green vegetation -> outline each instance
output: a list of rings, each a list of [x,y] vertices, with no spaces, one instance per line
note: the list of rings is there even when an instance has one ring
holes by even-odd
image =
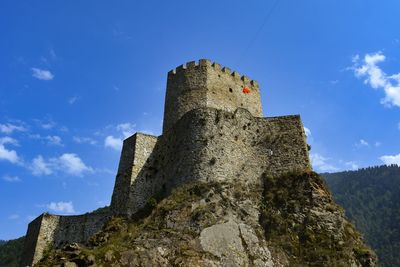
[[[0,266],[3,267],[16,267],[18,266],[20,257],[23,249],[24,241],[24,237],[22,237],[17,239],[8,241],[1,241],[0,244]]]
[[[400,266],[400,167],[396,165],[388,166],[372,167],[355,171],[351,171],[329,174],[323,174],[330,189],[332,191],[336,201],[345,209],[347,217],[355,224],[357,229],[363,233],[365,239],[374,249],[378,256],[381,266]]]
[[[279,177],[266,176],[264,180],[264,190],[260,222],[264,229],[266,239],[272,244],[279,247],[288,254],[290,266],[350,266],[351,260],[355,258],[365,266],[371,266],[370,260],[374,257],[374,253],[363,244],[358,233],[353,226],[342,218],[343,210],[333,202],[330,194],[323,180],[318,174],[311,172],[307,173],[288,173]]]

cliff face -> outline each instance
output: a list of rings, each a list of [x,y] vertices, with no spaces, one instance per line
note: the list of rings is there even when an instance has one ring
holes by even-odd
[[[332,197],[321,178],[313,172],[287,173],[278,177],[262,175],[258,182],[246,182],[246,177],[241,177],[235,182],[194,182],[178,187],[168,196],[159,196],[159,199],[151,198],[144,209],[135,214],[133,218],[114,217],[101,231],[84,244],[73,244],[57,250],[48,250],[37,266],[122,266],[377,266],[375,254],[364,244],[359,234],[350,223],[345,220],[343,210],[333,202]]]

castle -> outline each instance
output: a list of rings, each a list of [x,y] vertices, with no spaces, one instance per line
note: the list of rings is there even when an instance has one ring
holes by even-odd
[[[192,181],[210,182],[215,181],[258,183],[263,172],[276,175],[293,170],[311,170],[304,128],[299,116],[263,117],[259,86],[257,82],[208,60],[202,59],[197,62],[192,61],[178,67],[168,73],[163,129],[162,135],[156,136],[138,133],[124,140],[123,146],[110,207],[103,211],[74,216],[61,216],[44,213],[30,223],[27,232],[21,266],[32,266],[41,259],[46,248],[51,247],[61,247],[68,243],[83,242],[100,230],[113,215],[131,216],[144,207],[150,198],[157,196],[166,196],[179,185]]]

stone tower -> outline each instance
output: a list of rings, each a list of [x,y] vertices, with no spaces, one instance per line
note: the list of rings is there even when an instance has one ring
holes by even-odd
[[[237,71],[231,72],[230,68],[222,67],[217,63],[212,63],[208,60],[203,59],[198,62],[192,61],[178,67],[168,73],[167,88],[165,102],[164,120],[163,129],[164,132],[170,128],[186,113],[191,110],[202,107],[209,107],[233,112],[238,108],[246,108],[253,116],[262,117],[262,110],[258,83],[245,76],[241,76]],[[245,88],[245,93],[242,92]]]
[[[29,224],[21,266],[29,266],[41,259],[45,247],[49,245],[56,247],[73,242],[84,242],[92,235],[100,230],[106,221],[113,215],[131,216],[144,207],[150,198],[167,196],[177,186],[192,181],[210,182],[215,181],[244,181],[259,184],[264,173],[279,174],[293,170],[311,170],[305,134],[299,115],[276,117],[263,117],[258,83],[238,73],[211,61],[203,59],[197,62],[193,61],[180,66],[168,73],[167,88],[165,102],[163,132],[161,137],[138,133],[124,140],[123,146],[110,207],[106,212],[85,214],[76,216],[60,216],[43,214]]]

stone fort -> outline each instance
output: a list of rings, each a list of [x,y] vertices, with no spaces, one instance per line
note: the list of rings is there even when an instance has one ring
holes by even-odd
[[[105,223],[113,216],[120,215],[129,217],[145,206],[150,197],[168,195],[176,186],[192,181],[201,181],[206,182],[219,181],[255,183],[260,182],[263,173],[274,175],[294,170],[311,170],[304,128],[299,115],[272,117],[263,117],[259,86],[257,82],[218,64],[202,58],[197,62],[193,61],[182,65],[168,73],[162,136],[155,136],[138,133],[124,140],[120,160],[110,207],[100,212],[95,212],[74,216],[61,216],[44,213],[30,223],[28,227],[21,266],[32,266],[41,259],[46,248],[51,247],[59,248],[69,243],[87,241],[89,237],[100,231]]]

